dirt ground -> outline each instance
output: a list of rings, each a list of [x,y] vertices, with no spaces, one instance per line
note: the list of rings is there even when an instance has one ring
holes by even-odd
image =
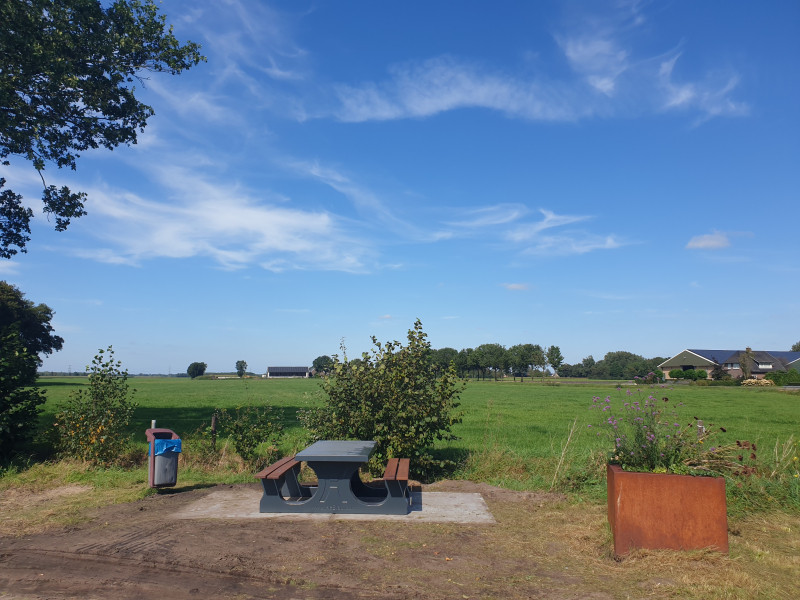
[[[90,519],[75,526],[51,528],[42,533],[15,536],[0,531],[0,598],[26,599],[103,598],[131,599],[154,598],[177,600],[194,598],[369,599],[529,598],[596,599],[684,596],[695,582],[729,578],[736,568],[729,558],[711,553],[672,560],[671,571],[656,556],[639,557],[639,564],[621,564],[612,558],[603,505],[567,505],[563,495],[512,491],[469,482],[447,481],[424,487],[423,491],[480,492],[497,522],[493,524],[401,523],[386,521],[316,521],[269,519],[174,519],[173,515],[214,490],[230,486],[163,493],[143,500],[94,510]]]
[[[157,495],[142,501],[99,509],[90,521],[71,528],[13,538],[0,536],[0,598],[135,598],[160,597],[178,600],[185,598],[432,598],[509,596],[492,586],[491,580],[531,575],[551,581],[550,592],[570,579],[564,573],[540,574],[535,563],[490,552],[497,526],[423,523],[405,526],[394,522],[267,520],[173,519],[173,514],[216,488]],[[432,491],[480,492],[492,510],[511,504],[524,509],[564,501],[562,496],[514,492],[467,482],[439,482]],[[562,598],[587,597],[583,594],[560,594]]]

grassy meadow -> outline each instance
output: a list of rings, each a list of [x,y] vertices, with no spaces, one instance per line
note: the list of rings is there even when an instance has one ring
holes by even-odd
[[[462,478],[519,490],[561,492],[552,503],[539,503],[537,508],[515,502],[493,505],[499,525],[482,533],[482,547],[516,562],[532,554],[545,571],[572,573],[619,598],[660,590],[660,597],[705,598],[793,598],[800,565],[798,526],[800,522],[800,479],[785,476],[788,469],[797,469],[795,442],[800,421],[800,392],[775,389],[684,385],[641,388],[610,382],[470,381],[461,397],[462,423],[456,427],[457,441],[442,444],[436,451],[457,461],[457,470],[440,474],[444,478]],[[133,501],[154,494],[172,494],[227,483],[255,483],[252,474],[220,439],[221,450],[209,461],[204,438],[197,433],[216,409],[268,403],[282,411],[286,431],[279,450],[290,454],[306,444],[306,435],[296,419],[297,410],[318,405],[323,399],[317,380],[191,380],[184,378],[131,378],[138,406],[131,429],[133,448],[124,467],[97,469],[73,461],[16,463],[0,470],[0,525],[6,535],[22,535],[80,523],[91,518],[93,507]],[[591,410],[592,396],[620,395],[625,398],[630,394],[670,398],[670,403],[685,403],[687,415],[727,429],[719,434],[719,444],[745,439],[757,444],[760,476],[727,480],[730,556],[707,552],[636,551],[621,562],[610,556],[611,539],[605,516],[605,445],[587,427],[597,423],[601,413]],[[147,488],[145,431],[154,418],[159,426],[175,430],[184,441],[176,487],[157,491]],[[61,403],[86,382],[85,378],[43,378],[39,384],[49,394],[41,425],[48,425]],[[531,575],[520,572],[501,584],[514,586],[513,577],[526,586]],[[779,464],[785,467],[782,478],[771,475]],[[384,537],[371,533],[369,539],[384,544]],[[387,536],[396,541],[398,532],[387,527]],[[782,455],[789,442],[792,454]],[[417,529],[403,529],[401,536]]]
[[[461,396],[462,423],[454,429],[460,439],[437,446],[438,455],[456,460],[458,469],[440,475],[444,477],[469,479],[520,490],[558,490],[597,501],[604,496],[604,463],[606,446],[587,425],[598,423],[599,413],[590,410],[593,396],[670,398],[670,405],[685,404],[682,413],[688,420],[696,416],[709,426],[726,428],[716,433],[718,445],[746,439],[757,444],[760,461],[766,465],[774,463],[774,454],[796,438],[800,419],[800,393],[768,388],[704,387],[689,385],[638,387],[621,382],[580,381],[527,380],[523,381],[470,381]],[[131,429],[132,438],[143,454],[146,450],[144,431],[155,418],[158,426],[173,429],[184,441],[184,457],[188,471],[181,470],[181,480],[252,481],[251,473],[232,468],[230,463],[210,472],[193,473],[192,450],[202,426],[207,426],[215,409],[268,403],[282,411],[285,432],[280,449],[283,454],[295,452],[305,446],[308,440],[296,417],[297,410],[316,406],[324,400],[317,380],[295,379],[231,379],[143,378],[130,378],[138,406]],[[753,493],[752,484],[738,485],[729,486],[733,511],[758,509],[768,499],[800,509],[800,499],[785,491]],[[39,385],[47,391],[48,400],[41,421],[45,426],[58,408],[78,386],[85,385],[85,378],[42,378]]]

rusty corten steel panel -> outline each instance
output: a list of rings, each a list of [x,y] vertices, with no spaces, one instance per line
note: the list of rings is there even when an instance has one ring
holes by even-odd
[[[727,510],[724,478],[700,477],[682,475],[626,472],[616,465],[608,465],[607,472],[608,516],[614,539],[614,551],[616,555],[625,555],[633,548],[686,550],[693,549],[712,548],[724,553],[728,553]]]

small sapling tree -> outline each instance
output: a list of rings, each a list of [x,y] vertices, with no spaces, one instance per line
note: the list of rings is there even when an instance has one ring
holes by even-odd
[[[120,456],[128,440],[126,432],[137,404],[131,400],[136,390],[128,388],[128,371],[121,369],[121,362],[114,358],[113,348],[109,346],[106,350],[100,349],[90,365],[85,368],[88,373],[88,387],[74,391],[64,407],[55,416],[58,449],[64,455],[88,461],[94,464],[107,465],[113,464]]]
[[[387,459],[393,457],[410,458],[415,472],[422,476],[447,465],[447,461],[435,461],[431,451],[435,440],[453,440],[452,426],[460,422],[460,414],[455,413],[463,386],[451,365],[437,378],[431,359],[430,345],[418,319],[407,335],[408,344],[404,346],[398,341],[381,344],[372,336],[374,348],[360,359],[348,360],[344,346],[341,359],[335,354],[330,372],[323,380],[322,387],[327,397],[322,407],[299,412],[300,420],[316,439],[348,439],[377,441],[377,446],[369,465],[371,472],[380,474]]]

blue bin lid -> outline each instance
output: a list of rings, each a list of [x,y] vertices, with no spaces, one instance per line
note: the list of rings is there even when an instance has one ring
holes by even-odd
[[[154,447],[153,451],[154,455],[163,455],[169,452],[181,453],[181,439],[156,439],[153,441]]]

